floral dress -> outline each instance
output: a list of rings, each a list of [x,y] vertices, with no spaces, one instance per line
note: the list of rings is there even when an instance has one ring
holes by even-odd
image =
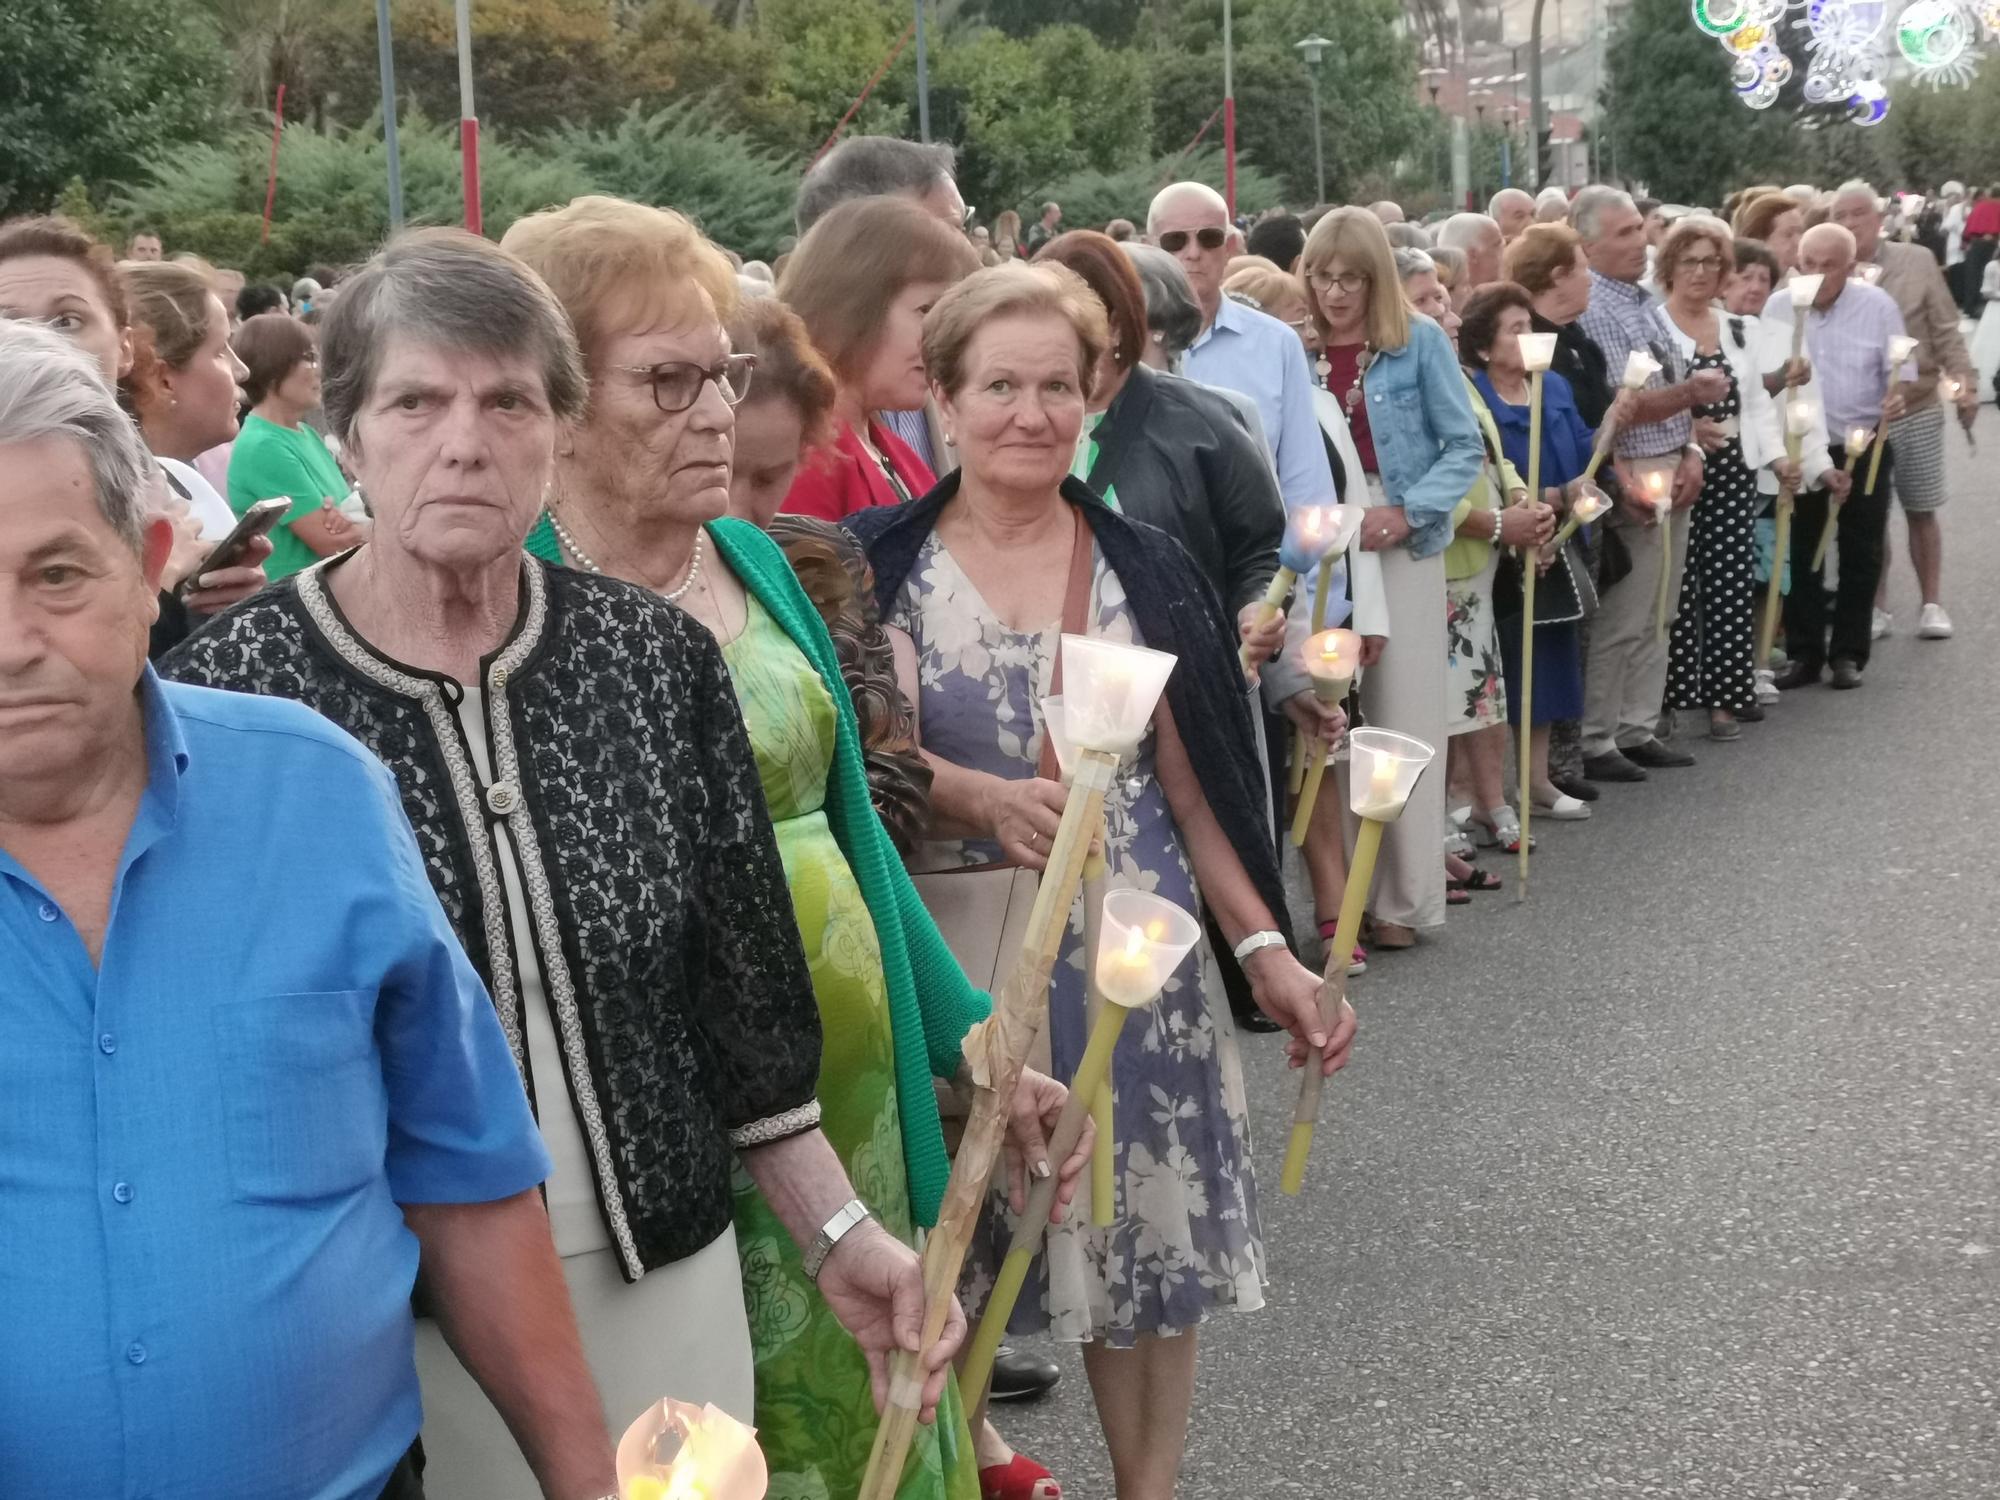
[[[1109,1228],[1089,1224],[1088,1191],[1079,1194],[1065,1223],[1052,1230],[1013,1315],[1010,1330],[1130,1348],[1139,1337],[1197,1327],[1215,1307],[1261,1308],[1265,1268],[1237,1038],[1206,941],[1187,957],[1156,1003],[1129,1018],[1112,1061],[1117,1202]],[[920,554],[888,621],[908,633],[917,649],[919,726],[924,749],[959,766],[1015,780],[1034,777],[1043,736],[1038,700],[1049,692],[1061,625],[1023,633],[1001,622],[934,532]],[[1122,769],[1107,800],[1109,883],[1153,891],[1194,913],[1199,895],[1156,770],[1151,734]],[[1049,1041],[1055,1076],[1071,1077],[1087,1038],[1081,900],[1073,908],[1050,994]],[[1089,616],[1095,636],[1142,644],[1122,586],[1099,555],[1094,562]],[[964,1290],[981,1305],[1007,1247],[1013,1221],[999,1193],[973,1247]],[[917,868],[934,870],[986,864],[1002,857],[996,841],[980,838],[927,842],[917,850]]]
[[[822,809],[835,745],[836,707],[812,664],[752,595],[745,630],[724,648],[756,759],[809,967],[823,1028],[821,1126],[861,1197],[899,1240],[915,1245],[895,1081],[891,1023],[881,957],[871,914]],[[735,1176],[734,1211],[755,1363],[755,1425],[771,1471],[769,1500],[835,1500],[858,1492],[877,1425],[866,1359],[806,1277],[796,1245],[740,1165]],[[919,1426],[899,1500],[979,1500],[975,1457],[955,1384],[948,1384],[935,1425]]]
[[[1740,434],[1708,456],[1701,500],[1693,509],[1680,607],[1671,630],[1666,703],[1669,708],[1743,710],[1755,704],[1754,666],[1757,598],[1756,520],[1763,503],[1754,473],[1745,465]],[[1718,370],[1732,381],[1723,402],[1695,409],[1695,415],[1723,420],[1741,418],[1742,403],[1727,356],[1720,351],[1695,357],[1691,370]]]

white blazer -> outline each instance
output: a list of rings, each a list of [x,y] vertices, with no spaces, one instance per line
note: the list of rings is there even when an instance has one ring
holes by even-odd
[[[1764,330],[1759,319],[1737,318],[1719,306],[1714,309],[1719,325],[1719,343],[1737,385],[1740,405],[1739,427],[1745,465],[1763,480],[1770,465],[1785,456],[1785,448],[1779,408],[1763,386]],[[1678,348],[1684,368],[1696,357],[1696,342],[1663,311],[1662,320]],[[1823,434],[1817,446],[1824,452]],[[1770,487],[1775,492],[1775,478]]]
[[[1825,422],[1825,404],[1816,372],[1800,390],[1800,396],[1812,404],[1813,426],[1802,438],[1801,452],[1804,477],[1808,487],[1834,467],[1830,454],[1828,433]],[[1764,376],[1781,372],[1790,359],[1795,326],[1790,318],[1761,318],[1754,325],[1752,347],[1759,357],[1754,361]],[[1784,404],[1780,398],[1766,397],[1775,418],[1778,455],[1783,454],[1783,422]],[[1776,478],[1766,469],[1759,474],[1760,491],[1776,494]]]

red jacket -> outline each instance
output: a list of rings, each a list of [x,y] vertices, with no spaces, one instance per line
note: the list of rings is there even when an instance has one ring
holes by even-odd
[[[1969,211],[1963,233],[1968,238],[2000,235],[2000,198],[1988,197],[1973,205]]]
[[[892,506],[926,495],[936,484],[936,476],[914,450],[872,417],[868,424],[868,438],[891,467],[907,493],[899,493],[849,424],[843,423],[834,444],[809,456],[800,468],[780,510],[836,522],[860,510],[878,506]]]

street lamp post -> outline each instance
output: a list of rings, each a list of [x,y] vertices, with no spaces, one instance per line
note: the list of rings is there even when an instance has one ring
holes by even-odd
[[[1438,102],[1443,79],[1447,76],[1446,68],[1433,66],[1421,69],[1419,75],[1428,89],[1434,114],[1439,112]],[[1447,193],[1444,166],[1444,139],[1440,133],[1438,147],[1434,154],[1434,168],[1436,180],[1441,193]]]
[[[1323,155],[1319,72],[1326,49],[1333,44],[1327,39],[1315,33],[1295,44],[1307,67],[1311,89],[1316,178],[1316,204],[1324,204],[1327,200]]]

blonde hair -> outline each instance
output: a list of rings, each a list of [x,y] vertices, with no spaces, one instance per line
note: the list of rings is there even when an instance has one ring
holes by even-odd
[[[1305,279],[1323,270],[1335,258],[1370,277],[1367,340],[1376,350],[1403,349],[1410,339],[1410,314],[1402,293],[1392,251],[1384,226],[1371,210],[1352,206],[1337,209],[1323,216],[1309,234],[1301,261],[1301,276]],[[1309,312],[1323,337],[1328,331],[1317,296],[1308,296]]]
[[[991,320],[1011,316],[1062,317],[1076,335],[1079,351],[1079,382],[1086,399],[1093,393],[1099,360],[1110,339],[1105,308],[1082,277],[1064,265],[1039,262],[1012,262],[979,271],[959,282],[939,299],[924,321],[922,347],[924,362],[930,378],[948,394],[957,394],[964,378],[965,356],[975,335]]]
[[[697,308],[725,325],[736,311],[741,292],[733,266],[690,220],[677,212],[604,196],[585,196],[515,221],[500,244],[546,281],[571,322],[586,362],[593,361],[607,339],[630,327],[658,325]]]
[[[1251,258],[1251,263],[1243,265],[1226,276],[1222,288],[1224,292],[1248,296],[1267,312],[1280,300],[1287,297],[1298,299],[1309,304],[1311,300],[1301,279],[1278,268],[1275,264],[1260,258]]]
[[[161,368],[179,369],[185,366],[207,339],[216,320],[228,321],[204,268],[181,262],[121,262],[119,272],[131,321],[134,360],[131,372],[120,385],[129,402],[158,378]]]
[[[1733,217],[1732,228],[1735,235],[1760,241],[1768,240],[1778,220],[1787,214],[1801,211],[1801,204],[1786,193],[1769,189],[1747,198],[1739,204]]]

